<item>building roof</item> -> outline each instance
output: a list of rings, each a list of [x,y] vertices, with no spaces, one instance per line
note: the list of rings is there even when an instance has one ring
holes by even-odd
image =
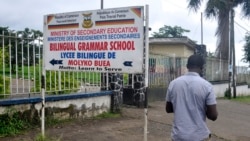
[[[173,37],[165,38],[158,38],[150,37],[149,40],[149,44],[156,44],[160,45],[161,44],[165,44],[165,45],[169,44],[173,45],[174,44],[178,45],[179,43],[179,45],[182,44],[193,49],[195,49],[196,43],[188,38],[188,37],[172,38]]]

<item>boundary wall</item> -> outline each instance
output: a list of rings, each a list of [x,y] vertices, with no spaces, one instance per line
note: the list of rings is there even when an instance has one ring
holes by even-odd
[[[104,92],[85,93],[81,93],[65,95],[60,95],[46,96],[45,100],[46,104],[45,106],[46,116],[51,116],[54,118],[64,119],[71,118],[87,118],[96,116],[105,112],[109,112],[112,108],[112,96],[113,92],[111,91],[102,91]],[[11,110],[13,111],[20,112],[20,115],[22,115],[28,118],[33,119],[41,118],[42,100],[42,98],[38,97],[35,97],[31,98],[18,98],[14,99],[2,100],[0,102],[0,115],[6,113]]]

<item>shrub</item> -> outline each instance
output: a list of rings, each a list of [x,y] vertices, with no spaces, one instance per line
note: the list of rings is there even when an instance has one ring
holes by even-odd
[[[19,133],[25,129],[27,129],[29,126],[28,120],[27,122],[26,120],[21,118],[20,113],[12,109],[8,109],[8,111],[4,114],[0,116],[0,124],[1,122],[0,131],[0,136],[13,135]]]
[[[225,92],[224,91],[224,96],[225,98],[229,98],[230,100],[231,96],[231,90],[227,88]]]
[[[10,94],[10,79],[2,76],[1,74],[0,77],[0,98],[2,98],[6,97],[6,94]],[[4,82],[5,80],[5,87],[4,85],[3,81]]]

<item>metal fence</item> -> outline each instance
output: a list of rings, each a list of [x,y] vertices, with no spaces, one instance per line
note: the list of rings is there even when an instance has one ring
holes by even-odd
[[[42,44],[41,40],[32,38],[34,37],[24,38],[23,36],[15,34],[13,35],[5,35],[4,32],[0,36],[0,97],[6,97],[10,95],[17,95],[30,94],[40,92],[37,88],[40,84],[41,67],[41,64]]]
[[[0,98],[27,97],[38,96],[41,91],[41,81],[43,45],[41,38],[28,37],[24,38],[25,37],[15,34],[7,35],[3,33],[0,36]],[[102,90],[107,90],[112,86],[109,82],[109,76],[107,73],[87,72],[77,72],[55,71],[46,71],[46,94],[64,94],[82,92],[94,92]],[[149,87],[166,87],[171,80],[187,72],[186,66],[187,58],[182,58],[173,56],[165,56],[163,55],[149,54]],[[228,61],[219,60],[214,58],[207,58],[206,63],[206,79],[210,81],[215,81],[228,80]],[[249,78],[249,74],[246,67],[237,67],[237,83],[247,82],[247,78]],[[122,87],[134,87],[134,74],[121,74],[122,78]]]
[[[210,81],[219,81],[228,80],[229,76],[227,75],[229,74],[228,71],[228,62],[227,60],[223,60],[215,58],[209,58],[209,56],[206,60],[206,79]]]
[[[23,97],[30,97],[40,95],[41,87],[42,58],[42,50],[43,46],[41,38],[37,38],[29,37],[23,38],[23,36],[15,34],[15,35],[10,36],[3,33],[0,36],[0,97],[4,98]],[[101,73],[87,72],[72,72],[46,71],[46,94],[58,94],[75,92],[84,91],[84,92],[97,91],[103,87],[107,87],[107,85],[101,83],[101,79],[107,79],[102,77]]]
[[[207,58],[206,61],[206,79],[210,81],[227,81],[229,79],[228,62],[227,60],[223,60],[215,58]],[[248,71],[248,67],[246,66],[236,66],[236,83],[240,84],[241,83],[246,83],[250,77],[250,71]]]
[[[184,74],[187,72],[186,66],[187,62],[187,58],[183,57],[182,58],[178,57],[170,56],[156,55],[152,55],[151,53],[149,60],[149,87],[164,87],[168,86],[169,82],[175,78]],[[205,79],[209,81],[214,81],[219,82],[223,81],[228,81],[229,77],[228,68],[228,62],[227,60],[223,60],[216,58],[207,57],[206,59],[205,74]],[[236,83],[239,84],[245,83],[249,82],[250,76],[250,71],[248,71],[248,67],[244,66],[236,66]]]
[[[242,66],[240,66],[236,68],[236,72],[237,76],[236,79],[236,83],[240,84],[241,83],[245,83],[250,84],[249,82],[250,78],[250,70],[249,72],[248,67]]]
[[[3,32],[0,36],[0,97],[5,99],[9,98],[30,97],[39,96],[41,92],[41,76],[43,64],[42,60],[43,50],[43,43],[42,38],[26,37],[16,34],[7,35]],[[106,73],[90,72],[81,72],[59,71],[46,71],[46,81],[45,85],[46,89],[46,94],[66,94],[82,92],[97,92],[101,90],[108,90],[112,89],[113,85],[113,79],[118,77],[111,78],[111,74]],[[133,88],[134,74],[121,74],[122,78],[122,83],[123,87],[129,87]]]
[[[186,71],[186,67],[187,58],[181,58],[173,56],[169,56],[159,55],[150,54],[149,57],[149,87],[166,87],[170,82],[171,81],[177,77],[185,73]]]

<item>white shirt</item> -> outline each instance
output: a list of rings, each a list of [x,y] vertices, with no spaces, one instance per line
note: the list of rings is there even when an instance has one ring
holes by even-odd
[[[198,73],[192,72],[188,72],[188,73],[174,80],[170,83],[167,91],[166,100],[167,102],[171,102],[173,104],[174,118],[171,136],[174,141],[201,141],[209,136],[210,132],[206,124],[206,105],[212,105],[216,104],[216,97],[213,90],[213,86],[207,81],[201,77],[200,77]]]

